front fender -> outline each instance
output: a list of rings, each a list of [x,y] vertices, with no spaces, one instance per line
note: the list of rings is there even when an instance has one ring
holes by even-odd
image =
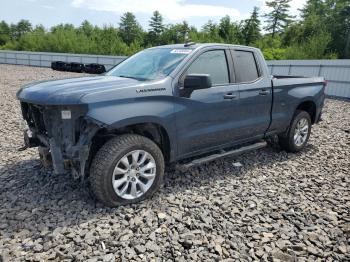
[[[118,129],[124,127],[136,124],[151,123],[159,125],[164,128],[168,135],[171,148],[171,156],[175,156],[177,151],[175,118],[173,98],[169,96],[161,96],[157,97],[147,97],[135,99],[124,99],[124,100],[91,104],[88,111],[87,116],[99,122],[108,130]]]

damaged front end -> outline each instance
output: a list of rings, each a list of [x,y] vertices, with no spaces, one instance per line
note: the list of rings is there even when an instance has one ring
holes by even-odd
[[[41,159],[45,167],[52,165],[55,173],[58,174],[65,173],[67,169],[71,169],[74,178],[83,177],[86,171],[86,166],[89,156],[92,138],[101,127],[100,125],[91,119],[85,117],[88,109],[86,105],[57,106],[55,105],[46,106],[33,104],[24,102],[21,102],[22,114],[27,123],[29,129],[24,131],[24,139],[26,147],[38,147]]]

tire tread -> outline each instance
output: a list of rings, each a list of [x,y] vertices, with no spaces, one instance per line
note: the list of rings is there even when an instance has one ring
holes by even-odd
[[[132,134],[125,134],[111,139],[105,143],[93,158],[90,170],[90,186],[96,198],[106,206],[114,207],[120,205],[136,202],[140,201],[146,195],[149,196],[152,194],[159,188],[162,181],[164,170],[164,160],[163,155],[159,147],[151,140],[147,138],[140,135]],[[112,165],[115,160],[116,156],[121,158],[120,153],[134,145],[146,145],[152,149],[153,153],[157,154],[154,157],[160,161],[159,165],[156,169],[160,168],[160,179],[155,180],[156,186],[151,188],[146,194],[135,201],[130,200],[120,199],[120,202],[118,203],[114,200],[113,196],[108,193],[103,182],[103,177],[107,176],[107,169]]]
[[[309,136],[311,132],[311,118],[308,112],[301,110],[296,110],[290,125],[288,129],[285,133],[279,135],[279,143],[280,147],[288,152],[293,152],[293,153],[301,151],[304,148],[307,143]],[[294,133],[293,133],[295,124],[302,115],[306,117],[308,119],[309,125],[309,132],[308,137],[305,143],[300,147],[296,147],[294,143]]]

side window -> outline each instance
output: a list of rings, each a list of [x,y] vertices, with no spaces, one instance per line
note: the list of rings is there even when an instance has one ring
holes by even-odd
[[[227,62],[225,52],[224,50],[217,50],[213,51],[209,51],[202,54],[193,62],[187,71],[187,74],[209,74],[213,85],[225,84],[229,83],[229,76]]]
[[[236,50],[232,52],[233,56],[234,70],[236,77],[236,81],[237,83],[246,82],[250,82],[255,80],[259,78],[259,75],[257,65],[254,56],[253,52],[245,51],[240,51]]]

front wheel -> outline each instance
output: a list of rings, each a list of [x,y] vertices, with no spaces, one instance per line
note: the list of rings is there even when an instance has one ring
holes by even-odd
[[[310,116],[307,112],[298,110],[295,114],[288,131],[284,134],[279,136],[279,140],[280,146],[284,149],[289,152],[298,152],[302,150],[306,145],[310,135],[311,131],[311,120]]]
[[[90,182],[92,190],[98,200],[107,206],[114,207],[119,205],[135,203],[140,201],[150,196],[160,187],[164,173],[164,159],[161,150],[154,142],[147,138],[139,135],[127,134],[109,140],[96,154],[92,162],[90,174]]]

